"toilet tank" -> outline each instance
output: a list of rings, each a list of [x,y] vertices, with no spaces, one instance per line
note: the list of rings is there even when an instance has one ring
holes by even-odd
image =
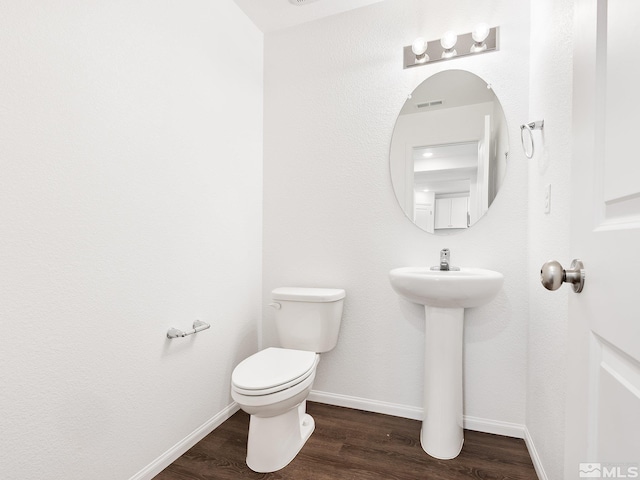
[[[343,309],[343,303],[346,293],[344,289],[326,288],[281,287],[272,291],[273,306],[275,307],[275,321],[277,332],[281,347],[285,348],[310,351],[320,353],[332,350],[337,343]]]

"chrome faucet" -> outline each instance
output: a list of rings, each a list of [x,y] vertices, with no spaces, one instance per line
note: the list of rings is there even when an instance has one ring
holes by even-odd
[[[447,248],[445,248],[441,250],[440,255],[440,270],[443,271],[449,271],[450,269],[450,250]]]
[[[450,250],[447,248],[443,248],[440,253],[440,261],[439,265],[431,267],[431,270],[440,271],[460,271],[459,267],[451,266],[450,261]]]

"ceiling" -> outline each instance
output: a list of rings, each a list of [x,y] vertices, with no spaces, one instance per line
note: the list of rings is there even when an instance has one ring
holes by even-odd
[[[293,5],[287,0],[233,0],[260,29],[266,33],[286,28],[344,12],[382,1],[383,0],[317,0],[301,5]]]

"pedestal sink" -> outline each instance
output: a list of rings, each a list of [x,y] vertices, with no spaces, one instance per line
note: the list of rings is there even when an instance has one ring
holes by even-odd
[[[396,293],[412,302],[424,305],[426,322],[425,366],[424,393],[424,412],[420,438],[422,447],[427,454],[439,459],[453,459],[460,453],[464,441],[463,430],[463,409],[462,354],[464,309],[483,305],[491,301],[499,291],[503,282],[503,275],[494,271],[475,268],[462,268],[457,271],[432,270],[427,267],[406,267],[391,270],[389,274],[391,284]]]

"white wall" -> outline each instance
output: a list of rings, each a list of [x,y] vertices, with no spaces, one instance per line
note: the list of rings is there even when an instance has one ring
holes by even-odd
[[[450,247],[454,264],[489,268],[505,273],[505,287],[489,306],[468,310],[465,327],[465,412],[469,416],[524,425],[527,365],[528,295],[527,256],[528,166],[519,144],[519,125],[528,118],[529,46],[529,1],[460,0],[452,9],[450,1],[393,0],[265,36],[265,68],[264,233],[263,293],[265,304],[272,289],[279,286],[343,286],[347,292],[341,335],[336,349],[322,356],[314,389],[322,391],[415,408],[422,406],[424,338],[424,314],[420,307],[401,300],[391,289],[387,272],[394,267],[437,264],[440,248]],[[395,120],[408,94],[429,75],[448,68],[467,69],[491,83],[505,110],[511,141],[510,163],[504,185],[487,215],[470,230],[446,237],[427,234],[410,223],[404,216],[392,192],[388,162],[389,146]],[[402,47],[421,35],[436,39],[447,29],[468,33],[481,20],[501,27],[501,51],[410,69],[402,70]],[[274,344],[272,312],[264,308],[265,344]]]
[[[0,273],[0,319],[2,334],[0,353],[0,477],[4,480],[128,479],[230,405],[230,370],[240,359],[257,350],[257,325],[260,314],[262,147],[262,36],[231,0],[151,1],[44,0],[0,2]],[[192,338],[169,341],[164,336],[171,325],[186,330],[197,317],[212,324],[212,328]]]
[[[532,3],[530,110],[528,121],[545,119],[544,132],[534,131],[537,153],[529,163],[529,274],[530,293],[529,358],[527,398],[527,426],[547,477],[553,480],[563,478],[564,430],[568,297],[575,294],[566,286],[554,292],[547,291],[540,285],[538,272],[544,262],[553,258],[568,266],[572,258],[569,248],[570,200],[571,183],[570,164],[572,153],[572,114],[573,0],[538,0]],[[544,191],[547,184],[551,184],[551,214],[544,214]]]

